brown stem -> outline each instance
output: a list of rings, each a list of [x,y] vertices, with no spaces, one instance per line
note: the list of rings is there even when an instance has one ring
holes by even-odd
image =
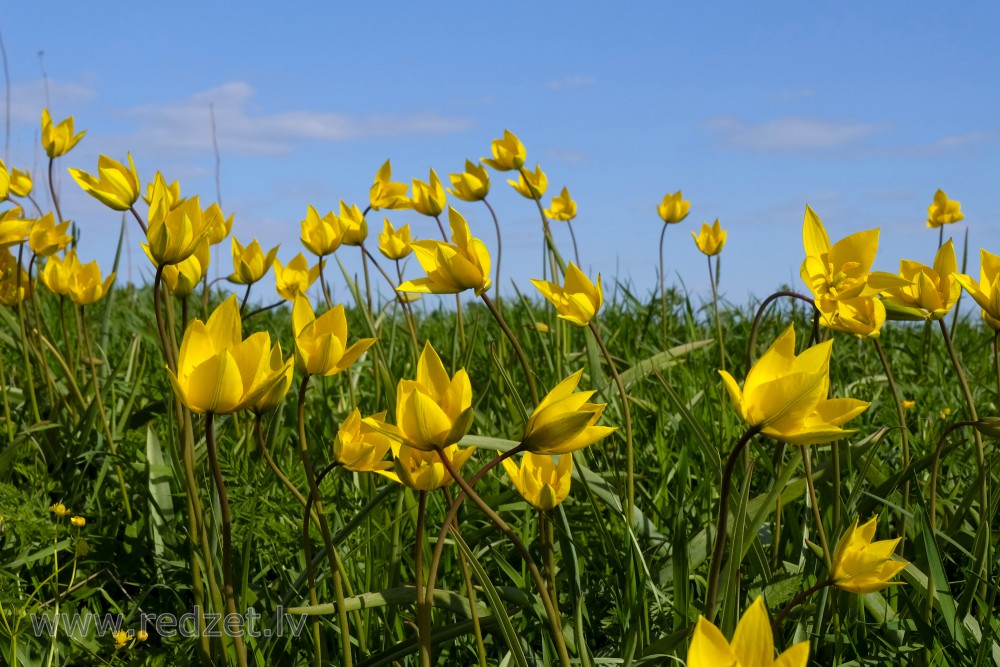
[[[747,368],[751,367],[755,360],[755,351],[758,332],[763,315],[768,305],[773,301],[782,297],[786,297],[798,299],[810,304],[810,306],[815,306],[813,299],[800,293],[789,291],[780,291],[770,295],[760,304],[754,318],[752,325],[748,344],[747,361]]]
[[[806,590],[799,592],[796,596],[792,598],[773,620],[771,626],[772,632],[776,632],[780,630],[781,623],[793,609],[799,605],[813,594],[829,586],[834,585],[834,580],[832,577],[818,582]]]
[[[532,399],[533,406],[537,406],[539,402],[537,391],[532,373],[525,354],[518,341],[506,322],[503,316],[492,301],[484,291],[481,297],[497,321],[502,330],[514,348],[519,360],[528,383]]]

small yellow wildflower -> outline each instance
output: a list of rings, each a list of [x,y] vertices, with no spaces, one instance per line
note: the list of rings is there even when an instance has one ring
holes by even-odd
[[[70,510],[62,503],[56,503],[51,505],[49,509],[58,517],[63,517],[69,514]]]
[[[149,636],[148,633],[145,629],[139,629],[136,634],[136,639],[140,642],[146,642]]]
[[[952,412],[951,408],[947,407],[941,410],[939,414],[940,420],[946,420],[950,416]]]
[[[86,521],[85,517],[81,516],[73,516],[70,521],[73,526],[81,528],[86,525]]]
[[[131,638],[128,632],[124,630],[120,630],[112,634],[112,638],[115,643],[115,649],[118,650],[126,647],[130,643]]]
[[[904,409],[912,409],[916,404],[914,400],[904,400],[900,403]]]

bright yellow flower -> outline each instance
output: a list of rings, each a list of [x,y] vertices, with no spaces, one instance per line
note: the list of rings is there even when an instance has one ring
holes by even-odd
[[[141,642],[147,641],[149,635],[147,631],[143,629],[141,629],[136,632],[136,639]]]
[[[446,201],[445,190],[435,171],[430,169],[429,184],[417,179],[413,179],[413,195],[411,201],[412,208],[419,213],[432,217],[438,216],[444,209]]]
[[[49,257],[41,274],[42,281],[51,292],[62,296],[68,296],[73,282],[81,266],[75,250],[71,249],[62,259],[57,254]]]
[[[318,277],[320,267],[318,263],[311,268],[303,254],[299,253],[285,266],[278,259],[274,260],[276,284],[276,290],[283,299],[294,302],[297,296],[305,294]]]
[[[127,153],[128,167],[117,161],[102,154],[99,157],[97,178],[77,168],[69,168],[69,173],[84,191],[100,201],[113,210],[124,211],[129,209],[138,200],[140,193],[140,185],[134,162],[130,153]]]
[[[203,210],[203,223],[208,229],[207,239],[210,245],[215,245],[221,242],[230,233],[235,215],[230,213],[229,218],[225,217],[218,203],[213,203],[207,208]]]
[[[0,248],[5,248],[23,243],[27,238],[32,227],[33,221],[29,219],[22,219],[23,210],[19,207],[15,207],[0,214]]]
[[[392,468],[393,464],[384,458],[392,448],[393,441],[384,433],[386,429],[373,426],[370,422],[384,422],[385,411],[363,420],[359,411],[356,407],[341,425],[334,440],[333,446],[334,458],[346,469],[358,472],[372,472]]]
[[[389,159],[379,168],[370,191],[370,204],[372,209],[377,211],[382,208],[401,210],[410,209],[410,202],[406,195],[407,187],[405,183],[391,182],[391,165]]]
[[[547,175],[541,170],[540,165],[536,164],[536,168],[534,172],[523,169],[519,171],[518,181],[508,180],[508,183],[520,194],[524,197],[530,199],[536,199],[540,200],[545,193],[548,185]]]
[[[488,194],[490,187],[489,175],[484,166],[477,165],[466,159],[464,172],[448,175],[453,188],[447,191],[461,200],[470,202],[484,200]]]
[[[830,329],[854,335],[860,337],[875,338],[879,337],[881,328],[886,318],[886,308],[880,300],[874,297],[856,297],[849,299],[840,300],[832,299],[820,299],[816,301],[816,306],[820,313],[820,324]]]
[[[909,260],[901,260],[900,265],[900,277],[908,281],[908,285],[891,289],[883,293],[885,305],[890,319],[923,320],[939,320],[947,314],[958,300],[961,290],[960,282],[952,278],[958,267],[952,240],[950,238],[937,252],[933,267]]]
[[[82,528],[86,525],[86,521],[85,517],[81,516],[73,516],[70,520],[71,524],[76,527]]]
[[[471,383],[465,369],[458,370],[453,377],[449,376],[431,343],[427,341],[418,361],[416,380],[400,380],[397,386],[396,417],[396,428],[404,445],[421,450],[440,450],[455,444],[469,431],[473,419]]]
[[[282,379],[271,385],[269,389],[249,403],[248,407],[257,414],[273,410],[280,406],[289,390],[293,381],[294,367],[292,359],[285,360],[282,354],[280,342],[276,342],[267,355],[268,361],[265,373],[269,376],[276,374]]]
[[[949,200],[945,192],[939,189],[935,193],[933,202],[928,208],[928,218],[925,225],[929,228],[938,228],[945,224],[955,223],[964,219],[964,215],[960,209],[960,203],[955,200]]]
[[[123,630],[120,630],[112,634],[112,638],[114,641],[116,650],[124,648],[130,643],[131,637],[127,631]]]
[[[331,254],[338,249],[342,241],[342,235],[340,231],[340,222],[332,211],[321,218],[315,208],[309,204],[306,217],[301,223],[301,240],[304,246],[313,254],[319,257]]]
[[[348,206],[341,199],[340,204],[340,214],[338,218],[340,224],[341,242],[343,245],[354,246],[359,246],[366,240],[368,233],[367,222],[362,212],[357,205]]]
[[[565,273],[565,286],[563,287],[555,283],[534,279],[530,280],[544,297],[554,305],[559,318],[568,321],[577,326],[587,326],[603,305],[603,290],[599,273],[595,284],[571,261]]]
[[[577,214],[577,204],[571,197],[566,187],[564,187],[559,195],[553,198],[551,207],[543,211],[547,218],[560,221],[569,221],[575,218]]]
[[[231,282],[243,285],[250,285],[262,279],[270,269],[275,259],[279,246],[273,247],[265,254],[255,238],[250,245],[244,247],[234,236],[232,240],[232,253],[234,272],[227,278]]]
[[[11,175],[4,162],[0,159],[0,200],[4,200],[9,197],[11,185]]]
[[[84,306],[92,304],[104,296],[109,290],[116,274],[112,273],[102,281],[100,269],[96,260],[87,264],[79,265],[75,273],[71,276],[68,295],[71,300],[78,305]]]
[[[360,339],[348,348],[347,343],[348,332],[344,308],[341,303],[317,318],[309,300],[304,296],[300,295],[295,298],[293,309],[293,330],[295,341],[295,365],[303,374],[330,376],[346,370],[375,342],[375,338]]]
[[[210,260],[210,246],[207,238],[204,238],[191,256],[176,264],[163,266],[162,279],[171,293],[178,297],[186,297],[191,295],[207,271]],[[157,262],[151,255],[147,246],[143,243],[142,248],[153,265],[157,267]]]
[[[900,403],[904,409],[911,409],[916,406],[916,402],[913,400],[904,400]]]
[[[542,455],[526,452],[522,455],[520,467],[508,458],[502,461],[503,467],[521,496],[532,505],[541,510],[551,510],[561,503],[569,494],[572,476],[572,453],[567,453],[560,456],[557,464],[550,455]]]
[[[74,120],[72,116],[53,126],[51,117],[47,108],[43,108],[41,122],[41,141],[49,158],[55,158],[67,154],[82,138],[86,132],[86,130],[74,135]]]
[[[742,390],[728,372],[719,370],[736,410],[748,425],[759,427],[762,433],[789,444],[808,445],[828,443],[842,438],[856,431],[842,429],[838,427],[864,411],[870,403],[850,398],[828,399],[829,381],[829,364],[833,341],[829,340],[814,346],[795,356],[795,327],[790,325],[750,369]]]
[[[880,590],[890,585],[903,583],[889,581],[908,565],[908,561],[895,561],[891,559],[892,553],[901,538],[872,542],[876,529],[877,515],[859,527],[857,518],[841,538],[834,552],[831,575],[836,586],[844,590],[858,594],[864,594]]]
[[[806,667],[809,653],[809,641],[804,641],[792,646],[775,660],[774,655],[773,635],[767,611],[762,598],[758,597],[742,616],[737,626],[731,643],[727,641],[721,631],[704,617],[699,617],[687,655],[687,667]]]
[[[562,455],[590,445],[614,432],[615,428],[596,425],[606,405],[587,403],[596,391],[575,392],[582,375],[581,369],[561,382],[542,399],[529,417],[525,427],[522,442],[528,452],[550,455]]]
[[[405,225],[397,230],[394,229],[388,218],[385,218],[383,232],[379,234],[379,250],[383,255],[392,260],[398,260],[407,256],[412,252],[411,243],[411,235],[409,225]]]
[[[711,227],[707,223],[703,223],[700,232],[696,236],[693,231],[691,234],[699,250],[704,254],[709,257],[717,255],[722,251],[727,239],[727,231],[721,228],[717,218]]]
[[[146,235],[149,256],[153,257],[156,265],[168,265],[180,263],[192,255],[211,231],[206,223],[198,196],[183,201],[171,207],[172,195],[161,177],[157,176],[154,185],[149,214],[149,222]]]
[[[449,206],[449,218],[452,235],[452,243],[430,240],[415,241],[411,246],[428,277],[402,283],[397,289],[403,292],[432,293],[437,294],[458,293],[472,288],[478,297],[491,287],[490,270],[490,255],[484,243],[480,239],[472,237],[467,221],[454,209]]]
[[[952,411],[951,407],[946,407],[939,411],[939,417],[941,420],[945,420],[951,415]]]
[[[970,295],[980,307],[983,319],[994,331],[1000,331],[1000,257],[985,250],[981,249],[981,263],[980,280],[977,282],[967,275],[963,274],[955,274],[954,277]]]
[[[6,306],[13,307],[30,297],[33,290],[33,285],[29,278],[28,273],[20,266],[16,257],[7,249],[0,249],[0,303]]]
[[[499,171],[519,170],[523,167],[526,157],[526,149],[517,137],[511,132],[505,129],[503,138],[492,140],[491,147],[493,159],[483,158],[480,161]]]
[[[660,217],[665,223],[679,223],[687,217],[690,207],[690,201],[684,200],[680,190],[673,194],[666,194],[657,209]]]
[[[157,171],[152,182],[147,183],[146,194],[142,196],[146,203],[151,205],[154,193],[154,191],[158,191],[159,196],[165,197],[167,208],[171,209],[184,200],[180,197],[180,185],[178,181],[167,184],[165,178],[161,172]],[[162,187],[162,192],[156,189]],[[156,185],[159,181],[159,186]]]
[[[27,170],[23,171],[16,168],[10,171],[10,192],[19,197],[27,197],[31,194],[33,187],[33,182],[30,174]]]
[[[426,451],[403,445],[394,445],[394,453],[393,470],[380,470],[374,471],[413,490],[431,491],[453,483],[452,477],[441,461],[439,451]],[[441,450],[456,470],[460,470],[476,450],[472,447],[459,448],[456,444]]]
[[[32,252],[40,257],[48,257],[62,250],[72,241],[72,237],[66,233],[71,224],[68,220],[60,224],[56,224],[53,214],[50,212],[32,223],[28,238]]]
[[[55,503],[50,506],[50,511],[60,518],[65,516],[71,513],[69,509],[62,503]]]
[[[184,333],[177,361],[177,373],[168,370],[170,380],[176,393],[184,405],[196,413],[228,414],[248,407],[277,385],[286,381],[287,365],[276,370],[272,368],[270,339],[267,332],[255,333],[243,341],[241,320],[236,296],[234,295],[217,307],[206,323],[196,319],[190,323]]]

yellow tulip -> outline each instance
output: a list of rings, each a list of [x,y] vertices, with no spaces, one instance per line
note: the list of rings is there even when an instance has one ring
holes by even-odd
[[[399,210],[404,210],[410,208],[410,201],[406,195],[407,187],[405,183],[391,182],[391,165],[388,159],[380,168],[377,173],[373,184],[370,190],[370,205],[373,211],[385,208]]]
[[[820,313],[820,324],[832,330],[839,331],[860,337],[873,338],[879,337],[881,328],[886,318],[886,308],[879,299],[872,297],[855,297],[851,299],[840,300],[832,299],[817,299],[816,306]]]
[[[348,206],[341,199],[340,204],[340,214],[338,218],[340,224],[341,242],[343,245],[354,246],[359,246],[363,244],[368,234],[367,222],[362,212],[357,205]]]
[[[180,263],[192,255],[211,231],[205,221],[198,196],[180,202],[171,208],[172,196],[162,178],[158,177],[154,183],[153,195],[150,206],[148,227],[146,232],[148,252],[157,265],[168,265]]]
[[[231,413],[248,407],[275,387],[287,380],[287,368],[291,360],[275,371],[271,362],[272,351],[268,332],[255,333],[243,341],[239,308],[235,295],[218,306],[205,324],[198,319],[190,323],[184,333],[177,361],[177,374],[168,369],[170,381],[182,403],[194,412],[224,414]]]
[[[615,428],[595,425],[602,415],[605,404],[593,404],[587,402],[596,391],[575,392],[582,375],[582,369],[561,382],[542,399],[529,417],[524,430],[522,441],[526,450],[537,454],[556,455],[566,454],[590,445],[614,432]]]
[[[426,451],[403,445],[395,445],[393,470],[376,470],[377,473],[415,490],[430,491],[452,484],[453,478],[440,459],[440,453],[435,451]],[[476,450],[472,447],[460,448],[456,444],[441,450],[458,472]]]
[[[576,203],[571,197],[566,187],[564,187],[559,196],[554,197],[550,208],[545,210],[544,213],[547,218],[560,221],[569,221],[575,218],[577,214],[577,207]]]
[[[340,222],[332,212],[320,217],[317,210],[310,204],[307,209],[307,214],[305,219],[301,221],[301,240],[304,246],[313,254],[319,257],[331,254],[338,249],[341,244],[342,238],[340,231]]]
[[[461,200],[470,202],[484,200],[489,193],[490,185],[489,175],[484,166],[477,165],[466,159],[464,172],[448,175],[453,188],[447,191]]]
[[[900,277],[908,281],[908,285],[890,289],[883,293],[885,305],[890,319],[923,320],[939,320],[947,314],[958,300],[961,290],[961,284],[951,276],[959,270],[952,241],[950,238],[937,252],[933,267],[909,260],[901,260],[900,265]]]
[[[711,227],[707,223],[703,223],[700,232],[696,236],[693,231],[691,234],[699,250],[704,254],[709,257],[717,255],[722,251],[727,239],[727,231],[721,228],[717,218]]]
[[[393,441],[381,429],[371,425],[371,421],[384,422],[385,411],[363,420],[359,411],[356,407],[340,426],[333,444],[334,459],[347,469],[358,472],[372,472],[392,468],[393,464],[384,458],[392,448]]]
[[[555,306],[558,317],[578,326],[587,326],[603,305],[603,290],[599,273],[595,284],[571,261],[565,273],[565,286],[562,287],[555,283],[533,279],[531,281],[543,296]]]
[[[661,202],[658,206],[658,213],[661,219],[668,224],[680,222],[686,218],[689,212],[690,206],[690,201],[684,200],[680,190],[673,194],[666,194]]]
[[[938,228],[945,224],[955,223],[964,219],[964,215],[960,209],[960,202],[954,200],[950,200],[942,190],[938,189],[935,194],[933,202],[928,208],[928,218],[925,225],[929,228]]]
[[[11,183],[11,175],[3,161],[0,159],[0,200],[8,199],[10,193]]]
[[[28,236],[29,244],[33,253],[40,257],[48,257],[62,250],[72,241],[72,237],[66,233],[71,223],[67,221],[57,225],[51,212],[33,222]]]
[[[51,291],[62,296],[68,296],[75,276],[81,267],[77,257],[76,251],[71,249],[64,258],[54,255],[48,259],[40,276],[43,283]]]
[[[27,170],[23,171],[16,168],[10,171],[10,192],[19,197],[27,197],[31,194],[33,187],[33,182],[30,174]]]
[[[446,201],[445,190],[435,171],[430,169],[429,184],[417,179],[413,179],[413,195],[411,201],[412,208],[419,213],[431,217],[436,217],[443,211]]]
[[[33,221],[29,219],[22,219],[23,210],[19,207],[15,207],[0,214],[0,248],[5,248],[23,243],[27,238],[32,227]]]
[[[449,218],[452,235],[452,243],[431,240],[415,241],[411,246],[428,277],[402,283],[397,289],[403,292],[430,293],[439,294],[458,293],[472,288],[478,297],[491,287],[490,270],[490,255],[484,243],[480,239],[472,237],[467,221],[454,209],[449,206]]]
[[[276,409],[281,405],[292,384],[294,372],[294,366],[291,358],[285,360],[282,354],[280,342],[276,342],[267,355],[268,360],[265,376],[269,377],[276,373],[281,379],[270,385],[270,388],[249,403],[248,407],[254,412],[258,414]]]
[[[207,239],[210,245],[215,245],[221,242],[230,233],[235,215],[230,213],[229,218],[225,217],[218,203],[213,203],[207,208],[203,210],[203,223],[208,229]]]
[[[857,518],[841,538],[837,545],[833,558],[831,575],[837,587],[856,594],[864,594],[880,590],[890,585],[903,583],[889,581],[909,565],[907,561],[896,561],[891,559],[892,553],[901,538],[872,542],[876,529],[877,515],[859,527]]]
[[[412,252],[411,243],[411,235],[409,225],[405,225],[397,230],[394,229],[388,218],[385,218],[383,232],[379,234],[379,251],[390,260],[399,260],[407,256]]]
[[[551,456],[526,452],[522,455],[520,467],[509,459],[504,459],[502,463],[505,470],[515,487],[524,499],[539,510],[551,510],[561,503],[569,494],[572,476],[572,453],[567,453],[560,456],[557,464]]]
[[[774,656],[773,634],[768,614],[762,598],[758,597],[741,617],[730,644],[716,626],[700,615],[696,625],[687,656],[687,667],[806,667],[809,653],[809,641],[804,641],[794,645],[784,652],[775,661]]]
[[[319,276],[319,263],[310,268],[304,255],[299,253],[285,266],[278,259],[274,260],[276,284],[276,290],[283,299],[294,302],[297,296],[304,294]]]
[[[455,444],[466,434],[473,420],[471,383],[465,369],[458,370],[453,377],[449,376],[436,352],[428,340],[419,358],[415,380],[400,380],[397,386],[396,415],[396,429],[404,445],[420,450],[440,450]]]
[[[530,199],[540,199],[546,192],[548,183],[547,176],[536,163],[536,168],[534,172],[523,169],[519,171],[518,181],[508,180],[508,183],[520,194],[524,197]]]
[[[113,210],[124,211],[130,209],[140,196],[140,185],[134,162],[130,153],[127,153],[128,167],[119,162],[101,154],[98,163],[98,177],[96,178],[80,169],[72,168],[68,170],[73,178],[83,190]]]
[[[104,296],[109,290],[116,274],[112,273],[102,281],[101,273],[97,261],[93,261],[87,264],[78,265],[77,269],[71,277],[69,283],[69,298],[75,303],[82,306],[90,305]]]
[[[347,343],[347,323],[343,305],[339,304],[317,318],[309,300],[304,296],[300,295],[295,298],[293,308],[293,330],[295,341],[295,365],[303,374],[330,376],[346,370],[375,342],[374,338],[360,339],[348,348]]]
[[[74,120],[72,116],[53,126],[51,117],[47,108],[43,108],[41,122],[41,141],[49,158],[55,158],[67,154],[82,138],[86,132],[86,130],[74,135]]]
[[[511,131],[504,129],[504,137],[492,141],[491,145],[492,159],[482,157],[481,162],[499,171],[519,170],[523,167],[526,157],[526,149],[517,137]]]
[[[20,266],[16,257],[7,249],[0,249],[0,304],[11,307],[15,306],[31,296],[33,286],[26,271]]]
[[[829,340],[814,346],[795,356],[795,327],[790,325],[752,367],[741,390],[732,376],[726,371],[719,370],[736,410],[748,425],[758,427],[762,433],[789,444],[808,445],[828,443],[845,437],[856,431],[838,428],[865,410],[870,403],[850,398],[828,399],[829,381],[829,364],[833,341]]]
[[[275,260],[279,246],[272,247],[265,255],[256,238],[249,245],[244,247],[234,236],[232,240],[232,253],[234,272],[227,278],[231,282],[243,285],[250,285],[262,279],[270,269]]]
[[[199,245],[191,256],[177,264],[165,265],[162,272],[162,279],[171,293],[178,297],[186,297],[191,295],[207,271],[210,260],[210,246],[206,237]],[[149,252],[148,246],[143,243],[142,248],[154,266],[158,266],[156,261]]]
[[[1000,331],[1000,257],[989,252],[981,249],[981,269],[979,283],[966,274],[955,274],[955,278],[970,295],[980,307],[983,319],[994,331]]]
[[[171,209],[184,200],[180,197],[180,185],[178,181],[167,184],[165,178],[161,172],[157,171],[152,182],[147,184],[146,194],[142,196],[146,203],[151,205],[154,193],[155,192],[160,196],[164,197],[167,208]]]

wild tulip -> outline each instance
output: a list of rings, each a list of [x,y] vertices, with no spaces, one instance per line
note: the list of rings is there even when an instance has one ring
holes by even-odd
[[[908,561],[896,561],[891,558],[893,552],[901,538],[872,542],[877,526],[877,515],[859,527],[857,517],[838,542],[832,561],[832,579],[837,587],[856,594],[864,594],[880,590],[888,586],[901,584],[890,580],[908,566]]]
[[[359,411],[356,407],[341,425],[334,440],[333,447],[334,458],[346,469],[357,472],[373,472],[393,468],[393,463],[385,458],[392,448],[393,440],[385,434],[384,429],[372,426],[370,422],[384,422],[385,412],[379,413],[367,419],[362,419]]]
[[[0,213],[0,249],[21,244],[26,240],[33,225],[33,220],[21,218],[23,211],[19,206]]]
[[[143,196],[143,200],[151,206],[154,193],[155,191],[159,197],[163,197],[167,208],[171,209],[183,201],[180,195],[180,184],[176,180],[168,184],[161,172],[157,171],[152,182],[147,183],[146,193]]]
[[[446,201],[445,191],[435,171],[431,169],[428,183],[413,178],[413,192],[411,203],[412,209],[426,216],[435,217],[443,212]]]
[[[19,197],[27,197],[31,194],[33,187],[33,181],[29,171],[21,171],[15,167],[10,173],[10,184],[9,189],[12,194]]]
[[[70,279],[68,296],[75,304],[83,306],[90,305],[104,296],[110,288],[116,275],[113,271],[107,278],[102,280],[101,273],[97,261],[93,261],[87,264],[77,266],[76,270]]]
[[[41,120],[41,142],[48,156],[53,159],[66,154],[82,139],[86,131],[74,134],[74,120],[72,116],[53,126],[51,117],[47,108],[43,108]]]
[[[27,273],[20,265],[16,257],[7,249],[0,249],[0,304],[11,307],[18,305],[31,296],[33,289],[33,285]]]
[[[865,338],[878,338],[886,317],[886,309],[881,300],[874,297],[856,297],[849,299],[840,300],[832,299],[818,299],[815,304],[820,314],[820,324],[832,330],[838,331]]]
[[[96,178],[80,169],[70,167],[69,172],[78,185],[86,192],[113,210],[125,211],[131,208],[138,199],[140,194],[140,185],[133,158],[127,153],[128,167],[117,161],[104,155],[99,155],[98,168],[98,174]]]
[[[335,215],[331,212],[322,217],[319,216],[318,212],[313,206],[308,205],[306,218],[301,223],[301,240],[303,244],[310,252],[318,257],[329,255],[338,249],[342,241],[342,235],[340,229],[340,222]]]
[[[883,293],[884,301],[890,319],[923,320],[939,320],[949,312],[958,300],[961,290],[961,283],[953,278],[958,269],[953,243],[950,238],[937,252],[932,268],[918,262],[903,259],[900,263],[900,277],[908,281],[908,285],[892,288]]]
[[[565,273],[565,285],[561,286],[555,283],[533,279],[531,281],[543,296],[555,306],[558,317],[578,326],[587,326],[603,305],[603,290],[599,273],[595,284],[571,261]]]
[[[379,234],[379,250],[386,257],[391,260],[399,260],[404,258],[412,252],[410,226],[405,225],[397,230],[395,230],[389,220],[385,217],[384,222],[383,232]]]
[[[370,207],[376,211],[383,208],[399,210],[404,210],[410,208],[410,201],[406,194],[407,190],[406,184],[391,181],[391,165],[389,159],[380,168],[370,189]]]
[[[944,191],[938,189],[935,193],[933,202],[928,208],[928,217],[926,223],[927,228],[938,228],[946,224],[951,224],[963,220],[964,216],[960,209],[960,202],[954,200],[950,200]]]
[[[453,187],[447,191],[459,199],[470,202],[484,200],[488,194],[491,186],[487,169],[466,159],[464,172],[448,175]]]
[[[237,284],[248,285],[258,282],[267,274],[275,260],[279,246],[272,247],[265,255],[256,238],[247,246],[243,246],[234,236],[231,242],[234,273],[229,276],[229,281]]]
[[[348,205],[340,200],[340,214],[338,218],[340,224],[341,236],[341,244],[349,246],[360,246],[366,240],[368,233],[367,222],[362,212],[357,205]]]
[[[49,290],[56,294],[63,296],[69,296],[72,281],[81,266],[75,250],[71,249],[62,259],[57,254],[49,257],[40,275],[42,281]]]
[[[377,470],[376,472],[413,490],[431,491],[451,484],[454,480],[440,459],[441,452],[446,456],[456,470],[460,470],[476,450],[472,447],[460,447],[453,445],[445,448],[439,452],[422,450],[404,445],[394,445],[393,470]]]
[[[804,641],[794,645],[784,652],[775,661],[772,628],[762,598],[758,597],[742,616],[737,626],[731,642],[727,641],[721,631],[705,618],[700,616],[694,630],[686,661],[688,667],[807,667],[809,652],[809,641]]]
[[[534,172],[522,169],[519,174],[517,182],[508,179],[508,183],[520,194],[524,197],[530,199],[541,199],[547,190],[548,182],[547,176],[537,164]]]
[[[488,290],[492,283],[490,277],[490,255],[484,243],[480,239],[472,237],[467,221],[454,209],[449,207],[449,218],[452,235],[452,243],[431,240],[415,241],[411,246],[427,277],[402,283],[397,289],[404,292],[443,294],[456,293],[471,289],[479,296]]]
[[[11,179],[11,175],[3,161],[0,159],[0,200],[8,199],[10,193]]]
[[[697,235],[692,232],[691,233],[696,245],[701,252],[709,257],[717,255],[722,251],[727,239],[727,231],[722,229],[717,218],[711,226],[703,222],[701,229]]]
[[[575,391],[583,374],[581,369],[561,382],[542,399],[529,417],[525,426],[522,443],[528,452],[549,455],[562,455],[584,448],[613,433],[616,428],[596,425],[604,410],[606,404],[594,404],[587,402],[596,391]]]
[[[396,429],[401,440],[406,446],[425,451],[441,450],[457,443],[469,430],[473,420],[471,383],[465,369],[459,369],[453,377],[449,376],[437,353],[428,340],[419,358],[415,380],[400,380],[397,386],[396,415]]]
[[[526,157],[526,150],[520,140],[511,132],[505,129],[503,137],[492,141],[491,145],[492,159],[482,157],[481,161],[494,169],[501,171],[519,170],[523,167]]]
[[[146,234],[148,251],[157,266],[177,264],[191,256],[211,231],[205,222],[198,196],[188,199],[170,208],[170,194],[161,178],[154,185],[154,192],[150,209]]]
[[[267,377],[278,375],[281,379],[271,384],[269,388],[248,404],[249,408],[257,414],[271,411],[279,407],[284,400],[292,384],[294,372],[294,366],[291,358],[286,360],[282,353],[280,342],[276,342],[266,355],[268,360],[266,369],[264,372]]]
[[[299,253],[285,266],[278,259],[274,260],[276,287],[277,292],[284,299],[293,303],[298,295],[304,295],[317,278],[319,274],[319,263],[310,268],[307,260],[303,254]]]
[[[954,278],[970,295],[980,307],[983,320],[995,331],[1000,331],[1000,257],[985,250],[981,249],[981,262],[980,281],[976,281],[966,274],[955,274]]]
[[[204,209],[202,216],[204,225],[209,229],[206,237],[210,245],[215,245],[222,242],[229,234],[233,224],[234,214],[225,217],[218,203],[212,203],[208,208]]]
[[[575,218],[577,214],[577,207],[576,203],[571,197],[566,187],[563,187],[560,195],[553,198],[550,208],[544,210],[545,216],[550,219],[560,221],[569,221]]]
[[[552,510],[567,498],[570,490],[572,475],[572,453],[567,453],[560,456],[557,464],[552,456],[525,452],[522,456],[519,465],[508,458],[501,461],[505,471],[520,494],[525,500],[538,509],[543,510]]]
[[[293,330],[295,342],[295,363],[300,372],[310,375],[330,376],[346,370],[377,340],[373,338],[360,339],[348,348],[347,343],[348,334],[346,318],[343,305],[339,304],[317,318],[309,300],[304,296],[300,295],[295,298],[292,315]]]
[[[679,223],[686,218],[690,209],[690,201],[684,200],[680,190],[672,194],[666,194],[657,209],[659,217],[667,224]]]

